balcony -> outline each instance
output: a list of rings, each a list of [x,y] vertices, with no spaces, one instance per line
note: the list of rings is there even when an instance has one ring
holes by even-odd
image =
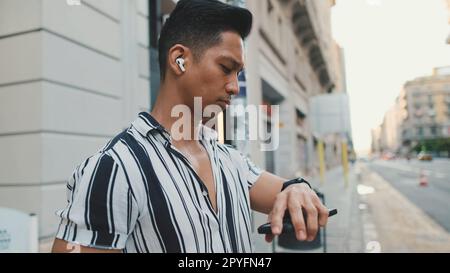
[[[308,1],[304,0],[298,0],[296,1],[282,1],[286,6],[289,2],[291,6],[287,9],[292,11],[292,16],[291,18],[294,32],[300,44],[308,53],[308,59],[310,64],[319,80],[320,84],[328,93],[334,88],[334,84],[331,79],[323,51],[316,33],[312,19],[309,13],[307,5]]]

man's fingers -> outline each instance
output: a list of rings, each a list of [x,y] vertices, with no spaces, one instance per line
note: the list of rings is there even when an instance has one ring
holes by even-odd
[[[286,208],[286,195],[284,194],[278,194],[272,211],[270,216],[271,220],[271,227],[273,235],[277,235],[281,234],[282,228],[283,228],[282,221]]]
[[[315,207],[316,207],[318,214],[319,226],[322,227],[326,226],[328,219],[328,213],[329,213],[327,208],[321,201],[317,194],[314,194],[314,196],[312,196],[312,202]]]
[[[265,238],[267,242],[272,242],[273,237],[281,234],[283,227],[283,218],[287,209],[289,212],[294,229],[298,240],[302,241],[306,240],[313,241],[317,235],[320,227],[326,226],[328,219],[328,210],[322,203],[319,197],[312,191],[307,191],[299,187],[297,188],[293,187],[287,192],[278,194],[274,204],[273,208],[268,217],[268,219],[271,224],[272,234],[268,234]]]
[[[318,229],[318,213],[316,207],[311,203],[313,202],[308,202],[308,203],[305,207],[307,223],[307,240],[310,241],[314,240],[316,236]]]
[[[328,219],[329,216],[328,215],[329,213],[328,208],[321,204],[319,207],[319,223],[320,227],[322,227],[326,226]]]
[[[303,241],[306,240],[307,236],[305,222],[303,216],[302,208],[300,202],[295,198],[293,197],[289,199],[289,204],[288,204],[291,220],[294,227],[297,240]]]

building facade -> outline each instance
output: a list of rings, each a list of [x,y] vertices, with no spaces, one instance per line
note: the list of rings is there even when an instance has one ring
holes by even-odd
[[[428,139],[445,138],[450,137],[450,71],[449,67],[443,67],[434,69],[433,76],[421,77],[405,83],[405,89],[407,105],[407,117],[401,127],[402,143],[404,146],[413,147],[422,140]]]
[[[401,155],[406,155],[418,144],[426,140],[440,139],[450,138],[450,67],[443,67],[441,68],[435,68],[431,76],[420,77],[406,83],[396,99],[395,105],[390,108],[386,113],[383,122],[378,129],[374,129],[372,133],[372,150],[378,152],[388,152],[397,153]]]
[[[336,71],[336,65],[339,61],[332,62],[334,41],[331,36],[330,14],[335,1],[324,0],[316,1],[281,0],[277,1],[273,0],[262,1],[258,0],[246,0],[246,5],[254,15],[254,22],[252,32],[246,43],[247,103],[251,105],[280,105],[280,124],[266,124],[270,126],[279,126],[279,148],[274,151],[261,152],[259,141],[250,141],[249,146],[250,155],[256,164],[283,177],[306,176],[311,176],[317,173],[318,163],[316,149],[317,139],[311,127],[310,118],[310,106],[309,101],[311,97],[332,92],[337,74],[342,77],[343,71]],[[255,227],[267,221],[266,216],[255,213],[254,217]],[[261,250],[268,247],[260,236],[256,236],[255,241]],[[262,123],[266,122],[263,118]]]
[[[100,148],[110,138],[119,132],[133,120],[139,111],[148,111],[150,107],[149,90],[149,59],[148,2],[143,0],[132,0],[128,1],[114,0],[57,1],[51,0],[1,0],[0,6],[0,82],[0,205],[38,214],[39,220],[39,236],[42,244],[51,242],[59,222],[54,212],[65,205],[66,182],[77,164]]]
[[[330,16],[334,1],[323,0],[319,1],[293,1],[246,1],[248,8],[255,14],[253,31],[247,42],[247,78],[248,100],[250,104],[258,104],[280,105],[280,147],[276,152],[260,153],[258,149],[258,143],[252,143],[252,155],[261,160],[258,164],[272,167],[274,172],[284,176],[292,176],[296,174],[310,175],[317,166],[315,147],[317,140],[313,133],[309,119],[309,98],[318,95],[329,93],[336,89],[335,84],[336,80],[345,78],[343,71],[343,57],[340,50],[336,50],[336,45],[331,35]]]
[[[376,155],[380,153],[382,149],[381,146],[381,126],[377,126],[371,130],[371,155]]]

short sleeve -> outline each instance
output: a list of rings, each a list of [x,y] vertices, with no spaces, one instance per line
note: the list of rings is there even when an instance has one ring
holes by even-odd
[[[244,154],[231,145],[225,144],[223,147],[227,149],[229,155],[231,160],[236,163],[236,167],[240,170],[240,175],[243,179],[242,183],[246,182],[249,190],[262,174],[263,170],[253,163],[249,156],[244,155]]]
[[[249,157],[244,155],[241,153],[239,153],[244,163],[243,165],[244,169],[244,173],[248,186],[248,188],[251,188],[261,175],[263,171],[257,166],[253,163]]]
[[[56,237],[63,240],[94,248],[109,249],[124,249],[128,237],[132,232],[135,224],[139,215],[137,203],[125,172],[120,165],[116,163],[112,157],[106,153],[100,153],[89,158],[76,168],[67,184],[67,207],[55,213],[61,218],[61,220]]]

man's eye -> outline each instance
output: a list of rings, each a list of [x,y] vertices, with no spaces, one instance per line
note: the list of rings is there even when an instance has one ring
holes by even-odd
[[[231,69],[228,69],[226,66],[222,65],[221,65],[223,72],[228,75],[229,74],[231,73]]]

